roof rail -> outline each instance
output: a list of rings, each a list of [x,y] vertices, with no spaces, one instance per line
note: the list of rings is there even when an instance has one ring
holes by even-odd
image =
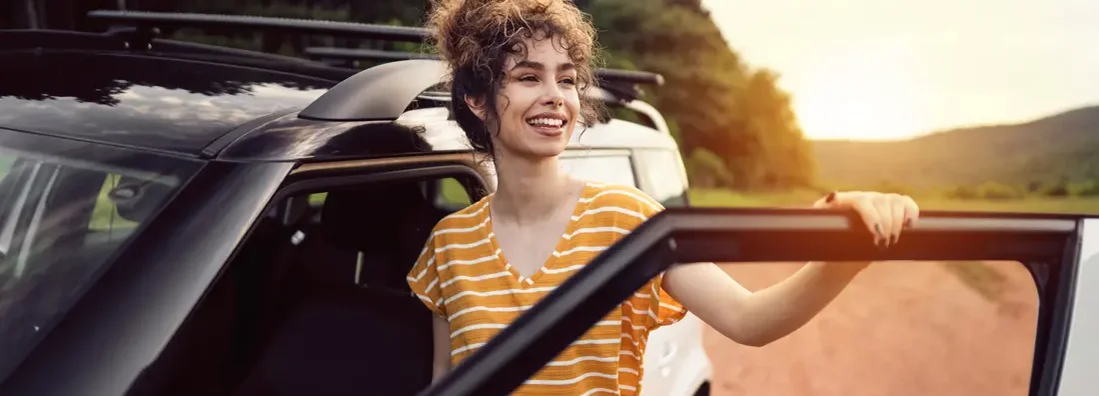
[[[244,29],[313,34],[394,41],[421,42],[424,38],[427,31],[421,28],[320,20],[314,20],[273,17],[188,13],[107,10],[94,10],[88,12],[87,17],[109,24],[129,26],[150,30],[158,28],[175,28],[186,27],[228,29],[239,30]]]
[[[431,31],[427,28],[345,22],[274,17],[187,13],[107,10],[94,10],[87,13],[88,17],[111,25],[136,27],[139,31],[137,37],[149,37],[159,28],[172,28],[189,27],[219,29],[275,31],[282,33],[318,34],[331,36],[422,43],[430,36]],[[595,73],[604,89],[623,100],[632,100],[641,95],[636,84],[662,85],[664,80],[661,75],[649,72],[608,69],[598,69]],[[305,52],[309,56],[345,60],[372,60],[389,61],[413,59],[437,59],[434,55],[417,53],[331,47],[308,47]]]
[[[337,121],[394,120],[414,101],[424,95],[423,91],[441,82],[445,75],[445,68],[436,55],[420,53],[332,47],[307,47],[304,52],[308,57],[348,61],[359,60],[374,60],[392,62],[361,71],[344,80],[319,98],[298,115],[302,118]],[[274,17],[189,13],[107,10],[92,10],[86,16],[112,26],[107,34],[133,34],[133,39],[146,41],[130,44],[147,45],[159,33],[159,29],[189,27],[223,30],[254,30],[368,39],[423,43],[432,33],[427,28]],[[592,94],[607,102],[629,103],[641,95],[639,84],[662,85],[664,80],[661,75],[649,72],[614,69],[596,69],[595,74],[599,82]],[[447,99],[433,93],[431,100]],[[133,28],[137,32],[127,32],[123,27]],[[209,50],[209,48],[196,46],[195,50]]]
[[[420,59],[398,61],[380,65],[359,72],[336,85],[299,112],[299,118],[329,121],[365,121],[396,120],[421,93],[429,88],[442,82],[446,75],[446,67],[441,61]]]

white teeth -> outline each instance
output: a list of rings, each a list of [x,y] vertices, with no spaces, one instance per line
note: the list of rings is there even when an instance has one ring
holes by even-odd
[[[531,119],[526,122],[532,125],[543,125],[557,127],[561,126],[563,124],[563,120],[550,118],[534,118],[536,119]]]

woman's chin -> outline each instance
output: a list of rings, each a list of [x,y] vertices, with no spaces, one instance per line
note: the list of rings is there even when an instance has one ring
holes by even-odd
[[[563,140],[556,142],[533,142],[513,151],[524,157],[531,158],[549,158],[558,156],[567,148],[567,141]]]
[[[554,157],[560,155],[567,147],[569,142],[567,133],[554,136],[549,136],[533,133],[533,131],[529,131],[530,133],[519,135],[520,139],[507,139],[497,142],[507,151],[519,156],[533,159],[537,158]]]

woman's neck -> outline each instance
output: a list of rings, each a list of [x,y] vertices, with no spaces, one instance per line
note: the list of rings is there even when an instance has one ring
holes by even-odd
[[[498,155],[495,161],[497,180],[497,188],[492,201],[494,215],[509,222],[520,224],[541,221],[564,205],[569,205],[581,182],[570,177],[559,169],[557,157],[531,159]]]

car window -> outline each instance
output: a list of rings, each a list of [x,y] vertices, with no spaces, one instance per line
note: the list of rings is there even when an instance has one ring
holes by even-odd
[[[1080,245],[1074,219],[960,216],[923,213],[921,221],[925,228],[892,249],[873,254],[881,259],[864,271],[815,318],[785,337],[760,348],[739,345],[710,329],[704,330],[714,373],[765,371],[774,375],[736,377],[736,387],[750,394],[889,394],[916,386],[922,393],[1028,395],[1035,389],[1056,385],[1059,362],[1071,305],[1070,292],[1080,260],[1063,250]],[[589,264],[599,269],[571,279],[557,289],[569,290],[569,297],[543,299],[436,385],[427,395],[503,395],[513,390],[599,321],[635,289],[675,263],[751,261],[720,266],[751,291],[764,289],[796,273],[808,261],[827,256],[839,261],[865,260],[870,249],[863,232],[852,232],[841,218],[790,212],[673,208],[652,221],[663,223],[640,230],[617,244],[613,254],[602,255]],[[663,394],[679,384],[669,374],[691,365],[670,352],[654,362],[643,393]],[[921,252],[922,261],[912,261],[913,252]],[[649,343],[649,349],[676,351]],[[721,388],[732,386],[723,381],[712,385]]]
[[[452,211],[460,209],[473,203],[465,187],[456,178],[444,178],[439,180],[430,182],[436,184],[436,192],[434,195],[434,200],[437,207],[446,209]]]
[[[119,231],[126,232],[131,231],[138,226],[138,222],[128,219],[120,214],[117,207],[110,197],[111,191],[117,187],[124,176],[116,173],[109,173],[106,176],[102,187],[97,197],[88,228],[94,232],[104,232],[117,234]]]
[[[160,173],[122,166],[97,159],[126,157],[125,153],[108,148],[94,148],[84,145],[72,150],[54,150],[54,154],[0,146],[0,352],[0,380],[7,375],[75,302],[124,243],[133,236],[133,231],[166,203],[182,182],[180,175]],[[161,169],[173,170],[174,159],[163,158],[163,163],[151,162]]]
[[[472,204],[471,198],[462,183],[455,178],[448,177],[428,181],[424,181],[425,193],[431,194],[433,200],[436,206],[442,209],[453,211]],[[328,195],[328,192],[316,192],[308,195],[308,203],[315,210],[319,210],[323,205]],[[432,188],[426,188],[430,184]]]
[[[747,394],[793,395],[798,394],[846,395],[851,394],[906,394],[894,387],[907,382],[920,389],[919,394],[954,394],[1020,396],[1029,395],[1031,367],[1034,362],[1040,300],[1037,285],[1026,267],[1018,261],[937,260],[933,261],[892,261],[875,263],[857,277],[811,321],[784,338],[762,348],[737,344],[708,327],[704,331],[714,372],[744,372],[767,371],[771,375],[740,378],[736,385]],[[760,291],[795,273],[804,264],[796,262],[721,264],[723,269],[750,291]],[[811,375],[827,381],[787,381],[807,374],[804,367],[813,367]],[[827,392],[816,390],[813,384],[829,384]],[[838,380],[859,377],[859,381]]]
[[[687,196],[687,182],[685,173],[679,153],[673,149],[636,149],[633,154],[637,159],[639,171],[639,178],[643,179],[648,193],[655,199],[660,202],[666,207],[680,207],[688,205]]]
[[[559,158],[559,165],[562,170],[578,178],[599,182],[632,186],[637,187],[633,166],[628,155],[616,155],[588,154],[581,150],[577,154]]]

